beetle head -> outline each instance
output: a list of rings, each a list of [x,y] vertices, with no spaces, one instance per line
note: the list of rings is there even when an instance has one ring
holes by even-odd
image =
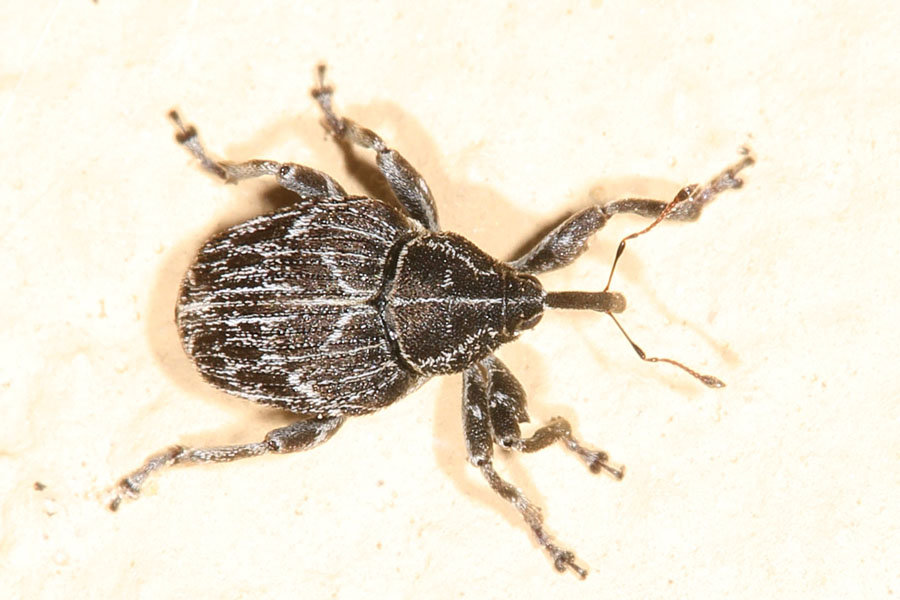
[[[534,276],[522,273],[510,272],[506,277],[504,293],[504,309],[503,335],[506,341],[514,339],[523,331],[535,327],[542,318],[546,294],[540,282]]]

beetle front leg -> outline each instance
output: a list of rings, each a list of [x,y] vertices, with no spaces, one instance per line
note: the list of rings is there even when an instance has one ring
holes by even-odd
[[[178,129],[176,139],[192,153],[206,170],[228,183],[235,183],[241,180],[265,176],[274,176],[279,185],[298,194],[302,198],[326,198],[337,200],[345,198],[346,193],[341,186],[326,174],[311,168],[293,163],[281,163],[269,160],[251,160],[239,163],[215,160],[200,142],[196,128],[192,125],[185,125],[177,112],[173,110],[168,114]]]
[[[539,451],[559,441],[580,458],[594,474],[605,471],[617,479],[622,479],[624,472],[624,466],[614,466],[609,460],[609,455],[605,451],[593,450],[583,445],[572,433],[571,426],[567,420],[561,417],[555,417],[539,428],[528,438],[522,438],[519,423],[528,421],[526,410],[526,396],[525,391],[514,376],[505,365],[493,355],[481,361],[489,377],[488,387],[490,419],[494,441],[505,449],[526,453]]]
[[[543,526],[543,518],[539,507],[535,506],[520,490],[499,476],[493,467],[492,458],[493,445],[488,396],[488,383],[480,365],[474,363],[463,373],[463,420],[468,458],[473,465],[479,468],[493,490],[517,509],[533,532],[538,542],[552,557],[555,568],[560,572],[570,569],[583,579],[586,575],[585,569],[577,564],[574,553],[555,544],[553,539]]]
[[[115,495],[109,505],[110,510],[116,511],[125,498],[137,498],[145,481],[154,472],[166,467],[182,464],[196,464],[216,462],[228,462],[269,453],[287,453],[304,451],[316,447],[329,439],[344,422],[344,417],[331,417],[329,418],[312,418],[270,431],[263,441],[231,446],[192,448],[177,445],[151,457],[141,467],[122,479],[116,487]]]
[[[325,65],[319,65],[317,85],[312,91],[312,95],[323,111],[328,128],[337,139],[377,151],[376,164],[397,198],[410,217],[417,221],[424,227],[433,231],[439,230],[435,201],[425,180],[407,160],[397,151],[387,147],[382,138],[372,131],[357,124],[350,119],[338,117],[333,110],[332,105],[333,88],[324,84]]]
[[[651,218],[657,218],[670,204],[674,204],[666,216],[666,220],[693,221],[697,219],[705,206],[714,200],[717,195],[726,190],[740,188],[744,183],[737,175],[741,170],[754,164],[755,160],[747,148],[742,148],[743,158],[723,171],[704,186],[694,184],[682,188],[672,201],[666,202],[651,199],[629,198],[592,206],[582,210],[568,218],[542,239],[530,250],[519,258],[508,263],[514,268],[522,272],[536,274],[563,267],[571,263],[586,250],[589,238],[603,227],[612,215],[629,213]]]

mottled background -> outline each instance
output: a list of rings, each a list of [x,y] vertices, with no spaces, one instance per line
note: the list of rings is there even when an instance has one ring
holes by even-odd
[[[5,598],[153,598],[372,597],[411,598],[886,597],[899,591],[900,371],[897,367],[900,113],[900,9],[895,2],[585,2],[151,2],[6,2],[0,9],[0,278],[4,283],[0,345],[0,593]],[[740,144],[750,144],[759,156],[744,190],[721,197],[696,224],[665,226],[630,246],[615,284],[630,300],[622,322],[648,352],[673,356],[727,381],[725,390],[708,390],[670,366],[641,364],[609,320],[597,314],[557,313],[500,354],[528,388],[533,418],[568,417],[580,434],[629,467],[623,482],[592,476],[560,447],[532,456],[500,457],[498,467],[544,507],[550,528],[592,571],[586,582],[555,574],[518,517],[466,464],[459,414],[459,376],[435,380],[387,411],[349,422],[330,443],[307,454],[171,470],[150,483],[145,497],[112,515],[103,507],[108,487],[151,453],[173,443],[218,444],[257,440],[285,416],[214,391],[198,378],[180,347],[171,315],[181,275],[206,236],[266,208],[267,181],[220,186],[175,144],[166,111],[178,106],[216,153],[235,159],[262,157],[300,162],[328,171],[356,193],[372,189],[351,175],[338,148],[326,137],[308,93],[318,61],[328,61],[340,111],[379,131],[421,169],[435,191],[443,224],[505,259],[571,210],[628,193],[670,197],[682,184],[704,180],[735,159]],[[577,265],[542,278],[550,289],[601,289],[618,239],[643,225],[639,218],[616,218]]]

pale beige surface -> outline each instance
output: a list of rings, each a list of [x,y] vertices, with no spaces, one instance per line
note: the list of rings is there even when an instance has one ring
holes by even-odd
[[[883,597],[900,592],[898,315],[900,24],[896,2],[869,2],[856,11],[825,1],[786,9],[783,2],[615,3],[444,3],[243,3],[83,1],[7,3],[0,9],[0,178],[3,300],[0,369],[0,596],[7,598],[316,598]],[[259,197],[269,182],[222,187],[176,146],[165,112],[177,104],[213,150],[229,157],[293,160],[324,169],[358,192],[308,95],[315,62],[328,60],[340,110],[379,131],[419,167],[436,193],[443,224],[505,258],[568,211],[623,193],[673,194],[681,184],[707,178],[735,159],[739,144],[750,143],[759,156],[744,190],[721,197],[697,224],[665,227],[631,245],[615,284],[631,301],[623,322],[649,352],[673,355],[729,382],[724,391],[709,391],[668,366],[641,364],[608,320],[595,314],[556,313],[501,354],[527,387],[534,419],[565,414],[584,438],[605,448],[630,470],[622,483],[592,476],[561,449],[499,461],[499,467],[544,507],[550,529],[592,569],[587,581],[555,574],[519,519],[466,464],[459,420],[459,377],[436,380],[387,411],[348,423],[330,443],[308,454],[168,471],[150,483],[146,496],[112,515],[101,504],[108,486],[152,452],[172,443],[213,444],[254,440],[283,421],[280,415],[213,391],[199,379],[181,350],[171,316],[179,279],[205,236],[265,208]],[[543,278],[551,289],[602,287],[616,242],[641,221],[615,220],[576,266]]]

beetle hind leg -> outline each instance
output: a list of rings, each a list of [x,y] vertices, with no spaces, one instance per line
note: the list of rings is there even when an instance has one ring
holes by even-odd
[[[359,125],[352,120],[337,116],[332,107],[333,88],[324,84],[325,65],[319,65],[317,86],[312,90],[312,95],[319,105],[324,114],[327,127],[336,139],[377,151],[376,162],[379,170],[390,186],[394,194],[409,216],[426,228],[435,231],[439,229],[436,207],[432,194],[425,180],[407,160],[398,152],[388,147],[376,133]]]
[[[540,508],[532,503],[519,489],[499,476],[493,466],[492,458],[493,446],[489,405],[489,395],[488,383],[480,364],[473,364],[464,373],[463,416],[465,437],[469,461],[479,469],[493,490],[516,508],[532,531],[537,541],[550,555],[558,572],[565,572],[568,568],[582,578],[586,577],[587,571],[577,563],[574,553],[557,545],[552,537],[543,526],[543,519]]]
[[[270,160],[251,160],[238,163],[217,160],[211,156],[199,140],[198,132],[193,125],[185,125],[177,111],[172,110],[169,114],[177,129],[176,140],[190,151],[207,171],[228,183],[235,183],[241,180],[267,176],[274,176],[279,185],[298,194],[302,198],[318,198],[341,199],[346,198],[346,193],[339,184],[326,174],[311,168],[293,163],[281,163]]]
[[[115,489],[114,496],[108,507],[115,512],[126,498],[137,498],[143,485],[152,473],[166,467],[182,464],[198,464],[216,462],[228,462],[269,453],[288,453],[308,450],[328,440],[343,423],[345,417],[317,418],[313,417],[269,432],[263,441],[237,445],[216,447],[188,448],[179,445],[171,447],[164,451],[149,458],[141,467],[120,480]]]

